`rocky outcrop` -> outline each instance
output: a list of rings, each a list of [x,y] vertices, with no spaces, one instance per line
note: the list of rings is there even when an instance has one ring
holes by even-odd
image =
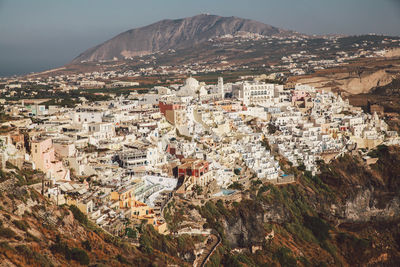
[[[400,202],[398,197],[394,197],[388,201],[384,207],[378,207],[378,200],[374,196],[373,192],[370,189],[360,190],[360,191],[355,198],[347,201],[344,206],[344,220],[351,222],[367,222],[373,220],[383,221],[387,220],[391,220],[400,217]]]
[[[390,50],[386,51],[385,56],[390,58],[393,57],[400,57],[400,48],[395,48],[393,49],[388,49]]]
[[[347,92],[353,94],[365,93],[369,92],[372,88],[385,85],[391,82],[395,76],[392,74],[385,71],[387,70],[380,70],[376,71],[364,71],[357,75],[359,77],[349,77],[338,82],[341,83],[342,81],[342,89]]]
[[[398,192],[400,192],[400,147],[392,147],[380,146],[373,152],[379,159],[375,164],[366,165],[360,157],[348,155],[334,160],[329,164],[321,163],[321,173],[316,176],[306,173],[294,172],[300,177],[297,184],[277,187],[272,185],[266,185],[247,191],[246,198],[228,211],[217,205],[222,217],[217,220],[223,228],[223,238],[228,245],[236,251],[251,251],[256,247],[263,250],[263,255],[268,254],[263,260],[273,262],[277,260],[279,254],[270,253],[282,247],[286,247],[297,257],[305,257],[311,262],[303,266],[317,265],[320,261],[332,266],[366,266],[370,264],[391,266],[400,259],[399,246],[400,201]],[[267,236],[273,230],[274,238],[267,240]]]
[[[392,82],[397,76],[391,72],[390,72],[385,69],[381,69],[377,70],[363,70],[351,72],[347,72],[337,73],[333,72],[330,74],[317,75],[312,77],[299,78],[296,82],[304,84],[309,84],[318,88],[323,88],[329,90],[333,90],[338,89],[345,92],[345,93],[352,94],[368,93],[374,88],[381,86],[384,86]]]
[[[373,221],[380,222],[392,221],[400,218],[400,199],[396,196],[389,197],[384,204],[373,188],[367,188],[359,187],[354,195],[343,201],[334,201],[324,198],[311,198],[310,201],[317,201],[317,203],[310,203],[315,209],[319,213],[328,220],[336,224],[349,223],[365,223]],[[262,225],[269,223],[283,225],[294,221],[293,214],[281,203],[275,203],[273,204],[263,204],[262,209],[256,210],[250,208],[248,213],[239,210],[238,214],[232,219],[224,219],[222,222],[226,234],[226,238],[231,246],[235,248],[239,247],[244,248],[248,248],[253,245],[260,244],[265,240],[266,232]]]
[[[369,93],[376,88],[384,87],[389,84],[394,80],[399,78],[400,68],[400,49],[393,49],[385,55],[386,57],[377,58],[361,59],[353,63],[346,64],[339,67],[321,70],[317,70],[315,73],[307,75],[290,77],[289,81],[293,83],[309,84],[317,88],[321,88],[327,90],[340,91],[345,94],[362,94]]]
[[[263,214],[255,214],[250,217],[239,216],[236,221],[230,222],[226,220],[223,221],[223,227],[226,229],[230,229],[226,233],[226,238],[229,242],[232,247],[249,247],[254,244],[262,243],[265,237],[264,232],[263,225],[264,221]]]

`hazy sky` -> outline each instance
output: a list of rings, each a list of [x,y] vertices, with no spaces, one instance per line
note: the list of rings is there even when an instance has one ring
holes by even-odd
[[[39,71],[60,66],[71,61],[75,57],[83,51],[108,39],[125,30],[146,25],[167,18],[181,18],[206,13],[224,16],[235,16],[257,20],[275,26],[310,34],[337,33],[352,34],[373,33],[395,35],[400,35],[400,0],[240,0],[148,0],[144,1],[128,0],[0,0],[0,76]]]

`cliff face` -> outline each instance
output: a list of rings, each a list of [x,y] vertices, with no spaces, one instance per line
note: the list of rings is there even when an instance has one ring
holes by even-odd
[[[337,90],[349,95],[369,93],[377,88],[385,87],[390,84],[395,80],[399,78],[400,62],[398,54],[394,52],[388,52],[388,57],[384,58],[362,59],[356,62],[351,63],[335,68],[322,70],[318,70],[314,73],[309,75],[299,76],[290,78],[291,81],[296,83],[309,84],[318,88],[322,88],[328,90]],[[400,50],[390,50],[393,51],[400,51]]]
[[[122,58],[148,54],[153,52],[174,49],[186,48],[220,35],[233,34],[240,32],[246,32],[255,33],[263,35],[284,34],[289,32],[256,21],[234,17],[223,17],[212,15],[203,15],[205,14],[187,18],[172,20],[163,20],[147,26],[130,30],[122,33],[111,39],[95,47],[89,49],[81,54],[73,60],[73,63],[78,63],[84,60],[89,61],[110,60],[115,57],[120,59]]]
[[[369,92],[373,87],[382,86],[388,84],[392,81],[395,76],[389,73],[384,70],[378,70],[376,71],[369,71],[361,72],[358,77],[349,77],[349,79],[343,81],[343,89],[347,92],[354,94],[365,93]]]
[[[380,158],[376,164],[368,166],[358,157],[347,155],[327,165],[321,164],[321,173],[315,176],[292,169],[299,179],[297,184],[277,187],[271,185],[253,186],[245,195],[247,199],[229,208],[217,202],[216,208],[219,212],[218,219],[212,222],[220,232],[226,246],[247,250],[259,245],[263,252],[263,258],[258,254],[244,253],[254,264],[280,262],[282,266],[287,264],[286,260],[291,260],[305,266],[318,264],[339,265],[366,265],[383,264],[387,266],[395,266],[400,260],[400,202],[399,198],[400,186],[400,147],[382,147],[372,153]],[[219,259],[223,264],[238,256],[221,254]],[[285,259],[279,257],[282,249],[287,251]],[[266,236],[272,232],[275,237],[271,240],[267,240]]]
[[[318,88],[321,88],[333,90],[339,89],[349,94],[355,94],[368,93],[373,89],[377,87],[384,86],[390,83],[398,76],[390,71],[391,67],[387,69],[374,69],[355,71],[350,71],[338,73],[333,72],[329,74],[324,74],[301,78],[297,80],[298,83],[309,84]]]
[[[348,200],[346,201],[345,205],[341,207],[342,212],[338,209],[335,213],[342,213],[345,221],[350,222],[367,222],[372,220],[376,220],[383,221],[397,217],[400,213],[400,207],[399,209],[400,202],[398,197],[395,197],[387,201],[383,207],[378,206],[379,202],[375,196],[374,197],[374,192],[369,189],[361,189],[354,199]]]
[[[400,162],[400,154],[399,147],[393,147],[379,146],[376,150],[370,153],[371,156],[379,157],[379,160],[374,164],[368,166],[359,158],[353,158],[348,155],[334,162],[332,167],[323,166],[320,176],[322,181],[327,184],[330,188],[336,192],[336,199],[331,200],[332,204],[337,207],[331,209],[338,218],[348,222],[364,222],[373,220],[378,221],[383,221],[391,219],[397,219],[400,215],[399,202],[400,180],[400,168],[398,163]]]

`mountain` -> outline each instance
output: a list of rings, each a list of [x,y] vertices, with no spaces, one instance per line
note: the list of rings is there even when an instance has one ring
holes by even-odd
[[[241,32],[246,32],[269,36],[272,35],[284,35],[293,33],[293,32],[280,29],[257,21],[235,17],[224,17],[213,15],[202,14],[195,16],[181,19],[171,20],[163,20],[147,26],[126,31],[103,43],[87,50],[74,59],[72,63],[78,63],[82,61],[91,61],[110,60],[115,57],[122,58],[143,55],[163,50],[186,48],[205,41],[213,37]]]

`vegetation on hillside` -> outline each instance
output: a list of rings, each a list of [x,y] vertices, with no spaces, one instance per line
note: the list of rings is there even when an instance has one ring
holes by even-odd
[[[196,208],[207,221],[205,226],[215,229],[220,235],[223,241],[217,252],[210,259],[208,266],[261,266],[278,263],[282,266],[323,266],[364,265],[370,262],[383,262],[379,255],[386,252],[385,264],[392,265],[400,261],[399,242],[400,231],[398,227],[400,222],[399,214],[363,222],[355,221],[332,213],[332,205],[345,207],[346,201],[350,201],[366,190],[374,190],[372,197],[376,200],[376,208],[385,208],[387,203],[398,196],[400,187],[400,147],[379,146],[369,155],[380,158],[375,165],[367,166],[360,157],[346,155],[335,160],[330,164],[320,163],[321,172],[315,176],[306,171],[295,171],[299,183],[282,186],[267,184],[253,183],[250,189],[245,192],[248,197],[240,202],[209,201],[202,206]],[[248,249],[234,254],[231,249],[236,247]],[[264,238],[273,231],[275,236],[271,239]],[[261,250],[251,253],[251,248],[257,246]]]
[[[389,209],[388,204],[400,195],[400,148],[381,145],[369,152],[369,156],[378,158],[377,163],[367,166],[360,156],[345,155],[328,164],[320,162],[320,173],[315,175],[291,166],[282,161],[288,172],[296,176],[297,183],[279,186],[253,179],[249,188],[237,188],[244,198],[240,202],[224,201],[206,201],[201,205],[185,205],[172,201],[165,209],[164,214],[172,232],[176,231],[187,218],[187,212],[192,211],[207,220],[203,227],[214,229],[223,240],[208,262],[208,266],[261,266],[279,264],[283,266],[329,266],[379,264],[393,265],[400,260],[400,221],[397,213],[365,220],[346,218],[346,204],[368,191],[371,197],[371,209]],[[138,247],[134,246],[122,238],[111,236],[92,222],[75,206],[54,206],[30,186],[41,181],[42,173],[26,169],[21,170],[7,162],[7,171],[0,172],[0,260],[6,264],[51,266],[94,265],[104,264],[110,266],[191,265],[195,257],[194,252],[196,244],[205,240],[201,237],[185,235],[176,236],[159,234],[151,225],[143,224],[137,227],[129,227],[129,237],[138,240]],[[232,252],[236,248],[241,248],[241,252]],[[363,209],[361,204],[354,209]],[[6,184],[11,187],[3,189]]]

